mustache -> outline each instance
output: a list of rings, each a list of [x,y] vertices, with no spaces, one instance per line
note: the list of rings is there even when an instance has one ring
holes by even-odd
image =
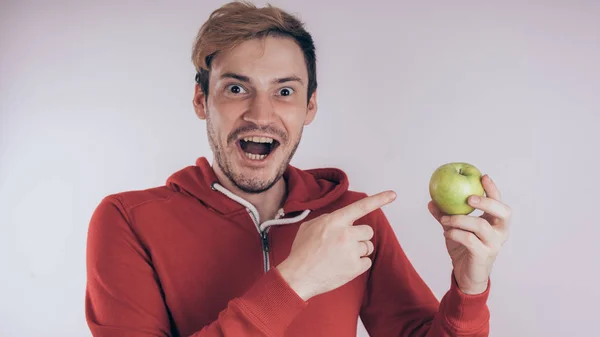
[[[228,136],[227,141],[228,144],[234,142],[238,138],[240,134],[254,132],[260,133],[266,135],[272,135],[276,138],[280,139],[284,143],[288,143],[288,138],[287,134],[283,131],[272,126],[265,126],[250,125],[244,126],[239,128],[235,130]]]

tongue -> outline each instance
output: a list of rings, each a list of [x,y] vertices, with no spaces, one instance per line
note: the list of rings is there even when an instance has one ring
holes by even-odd
[[[242,141],[241,144],[243,150],[248,153],[259,155],[265,155],[269,153],[270,151],[270,145],[266,143],[262,143],[248,142]]]

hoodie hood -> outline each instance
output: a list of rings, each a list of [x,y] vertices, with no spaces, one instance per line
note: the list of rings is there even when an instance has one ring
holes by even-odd
[[[321,168],[306,170],[302,170],[289,164],[282,178],[286,181],[288,194],[283,206],[283,211],[287,214],[295,212],[308,210],[313,211],[317,210],[332,203],[342,196],[348,189],[349,184],[347,175],[342,170],[335,168]],[[172,190],[192,196],[210,208],[225,215],[243,210],[245,206],[233,200],[229,197],[213,188],[213,184],[219,182],[211,165],[206,157],[199,157],[194,165],[186,167],[176,172],[167,179],[166,185]]]

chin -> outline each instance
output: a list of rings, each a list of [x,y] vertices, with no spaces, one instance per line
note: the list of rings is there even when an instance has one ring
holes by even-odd
[[[285,161],[282,157],[282,149],[272,152],[265,156],[260,157],[254,156],[249,156],[238,147],[235,153],[230,155],[228,162],[230,164],[228,168],[224,170],[226,174],[236,187],[246,193],[260,193],[265,191],[272,187],[279,180],[283,174],[287,165]]]
[[[241,190],[247,193],[260,193],[266,191],[276,183],[282,176],[297,146],[296,144],[291,152],[287,146],[282,146],[282,141],[278,138],[270,138],[265,135],[242,135],[237,140],[230,144],[226,155],[225,161],[220,161],[222,170],[232,183]]]
[[[271,169],[257,171],[256,169],[238,168],[230,177],[233,183],[241,190],[247,193],[260,193],[265,191],[272,187],[281,177],[280,173]]]

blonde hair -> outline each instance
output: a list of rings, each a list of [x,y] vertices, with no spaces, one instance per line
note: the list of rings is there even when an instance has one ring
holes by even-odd
[[[314,41],[309,33],[305,30],[304,25],[298,18],[270,4],[262,8],[257,8],[254,4],[244,1],[235,1],[226,4],[212,12],[207,21],[202,25],[195,39],[192,54],[192,61],[197,71],[196,80],[199,84],[206,97],[208,97],[208,82],[210,70],[210,63],[217,53],[229,50],[246,40],[265,37],[268,35],[292,38],[299,46],[303,52],[308,74],[308,100],[317,87],[316,72],[316,61]]]

